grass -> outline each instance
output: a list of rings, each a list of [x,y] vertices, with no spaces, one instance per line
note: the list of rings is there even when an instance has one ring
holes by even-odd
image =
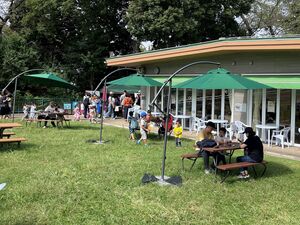
[[[247,181],[239,181],[234,177],[230,177],[225,184],[214,183],[214,176],[204,174],[201,168],[203,164],[200,159],[192,171],[181,171],[181,161],[179,156],[183,153],[192,151],[192,141],[183,140],[184,147],[180,149],[175,148],[174,140],[169,140],[166,167],[166,175],[180,175],[183,179],[183,187],[161,187],[154,184],[141,185],[141,179],[144,173],[160,175],[162,152],[162,142],[157,140],[152,134],[148,147],[136,144],[128,140],[128,130],[111,127],[105,127],[104,139],[111,141],[102,146],[86,143],[90,139],[97,139],[99,134],[98,125],[92,125],[82,122],[72,124],[71,128],[57,129],[53,128],[43,129],[33,126],[14,129],[18,136],[25,136],[29,142],[22,143],[20,148],[13,144],[0,146],[0,182],[8,182],[7,187],[0,192],[0,224],[151,224],[299,224],[300,218],[300,187],[299,183],[300,175],[300,163],[295,161],[266,156],[269,163],[265,177],[261,179],[251,179]]]

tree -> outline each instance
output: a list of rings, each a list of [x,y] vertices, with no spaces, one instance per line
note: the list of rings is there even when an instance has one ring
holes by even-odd
[[[300,12],[299,10],[300,4],[298,0],[256,0],[253,4],[249,13],[241,15],[241,26],[247,30],[247,35],[251,36],[254,35],[273,35],[271,36],[281,35],[287,33],[296,33],[300,21],[299,16]],[[298,28],[298,32],[300,31]]]
[[[8,23],[15,10],[22,5],[22,3],[26,0],[0,0],[0,36],[2,33],[3,27]]]
[[[300,32],[300,2],[297,0],[289,0],[290,4],[288,4],[288,11],[286,14],[286,19],[283,23],[283,27],[285,31],[285,33],[290,34],[299,34]]]
[[[126,53],[132,49],[132,43],[130,35],[125,28],[125,24],[123,20],[123,15],[127,6],[127,1],[109,0],[79,0],[75,1],[71,0],[27,0],[15,11],[14,16],[11,16],[10,23],[11,29],[19,33],[27,42],[31,46],[35,46],[39,55],[39,59],[44,65],[44,67],[48,67],[55,71],[62,72],[82,90],[87,89],[93,89],[95,85],[107,71],[104,61],[104,58],[109,56],[109,51]]]
[[[217,1],[195,0],[135,0],[130,1],[126,18],[128,22],[128,29],[133,36],[139,41],[153,41],[154,48],[168,47],[192,43],[205,40],[216,39],[223,36],[235,36],[243,33],[235,19],[235,17],[239,16],[248,12],[253,0],[221,0]]]

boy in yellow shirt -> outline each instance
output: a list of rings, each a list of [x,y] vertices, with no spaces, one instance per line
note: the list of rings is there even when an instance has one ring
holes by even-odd
[[[181,124],[179,120],[178,121],[177,119],[176,124],[173,130],[175,137],[176,143],[176,147],[181,147],[181,139],[183,130]]]

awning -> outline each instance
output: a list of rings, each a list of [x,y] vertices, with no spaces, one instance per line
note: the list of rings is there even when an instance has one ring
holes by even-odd
[[[300,74],[298,75],[245,75],[245,77],[252,80],[266,85],[271,87],[275,89],[300,89]]]

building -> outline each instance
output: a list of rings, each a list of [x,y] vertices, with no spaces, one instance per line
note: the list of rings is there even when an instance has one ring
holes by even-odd
[[[300,146],[300,134],[299,134],[300,122],[300,38],[294,37],[285,37],[283,38],[231,38],[227,39],[223,38],[219,40],[139,53],[115,57],[107,59],[107,65],[113,67],[133,67],[138,68],[145,76],[150,76],[159,81],[163,81],[178,69],[187,64],[198,60],[220,62],[222,67],[234,73],[238,73],[249,78],[272,87],[272,89],[254,90],[212,90],[172,89],[172,104],[171,109],[172,113],[177,114],[190,115],[194,117],[209,119],[220,118],[229,120],[239,120],[255,128],[256,124],[276,124],[277,127],[287,126],[291,127],[290,137],[291,143]],[[196,65],[188,68],[174,78],[173,83],[174,84],[187,80],[194,76],[200,75],[217,66],[210,65]],[[144,91],[146,98],[146,104],[149,104],[157,91],[157,88],[146,88]],[[164,107],[166,100],[167,89],[157,103]]]

